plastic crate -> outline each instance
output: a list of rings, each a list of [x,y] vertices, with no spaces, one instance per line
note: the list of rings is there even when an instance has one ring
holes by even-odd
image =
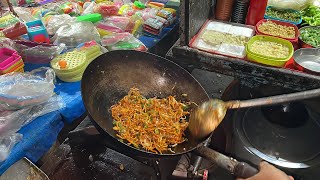
[[[20,63],[18,62],[21,61],[21,56],[18,55],[16,51],[6,48],[1,48],[0,51],[0,73],[4,74],[5,73],[11,68],[16,65]]]

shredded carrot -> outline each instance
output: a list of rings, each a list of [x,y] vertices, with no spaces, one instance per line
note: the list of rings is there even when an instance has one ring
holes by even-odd
[[[113,129],[117,132],[117,136],[121,139],[126,140],[129,145],[132,145],[137,148],[143,148],[148,151],[161,154],[165,151],[172,151],[171,148],[185,141],[184,132],[188,125],[186,121],[186,115],[190,113],[184,110],[185,104],[179,102],[172,96],[160,99],[154,98],[147,99],[141,95],[137,88],[131,88],[128,94],[116,104],[111,107],[112,116],[114,120],[113,122],[114,126]]]

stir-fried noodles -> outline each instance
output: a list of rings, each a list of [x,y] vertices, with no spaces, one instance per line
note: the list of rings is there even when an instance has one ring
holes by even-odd
[[[186,105],[178,101],[172,96],[160,99],[154,98],[147,99],[141,95],[137,88],[131,88],[128,94],[115,105],[111,106],[112,116],[114,119],[114,125],[113,129],[117,131],[117,136],[122,139],[127,141],[129,145],[132,145],[137,148],[141,147],[148,151],[156,153],[161,153],[167,150],[172,151],[171,148],[185,141],[184,132],[188,125],[186,121],[186,115],[190,113],[184,110]]]

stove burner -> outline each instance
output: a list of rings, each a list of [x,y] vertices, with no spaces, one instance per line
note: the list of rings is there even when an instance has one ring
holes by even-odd
[[[271,122],[278,125],[289,128],[295,128],[303,126],[309,118],[309,114],[308,114],[307,110],[303,104],[299,102],[293,102],[295,103],[290,103],[273,106],[262,107],[262,111],[265,117]]]
[[[282,167],[291,168],[307,168],[319,164],[320,146],[318,142],[318,137],[320,137],[319,125],[317,119],[311,118],[317,116],[313,115],[308,115],[313,113],[305,108],[305,110],[301,109],[302,115],[296,115],[286,112],[274,112],[269,109],[257,108],[252,108],[250,109],[237,111],[234,116],[235,117],[234,126],[235,131],[243,146],[249,151],[262,159]],[[296,108],[305,107],[302,103],[296,105]],[[298,120],[301,116],[302,121]]]

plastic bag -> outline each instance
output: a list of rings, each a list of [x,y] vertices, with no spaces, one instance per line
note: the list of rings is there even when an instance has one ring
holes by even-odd
[[[77,16],[81,15],[82,11],[83,13],[83,9],[78,3],[70,2],[67,2],[63,3],[60,7],[60,11],[58,11],[62,14],[68,14],[72,16]]]
[[[85,2],[83,6],[84,11],[83,11],[82,15],[91,14],[95,12],[93,10],[96,5],[96,3],[94,2]]]
[[[77,46],[81,43],[82,43],[94,40],[97,42],[100,42],[100,36],[95,26],[90,22],[73,22],[75,23],[70,23],[66,25],[64,25],[59,28],[56,33],[52,39],[53,40],[55,45],[57,45],[61,43],[64,43],[68,48],[72,48]]]
[[[22,109],[15,111],[4,111],[0,112],[0,137],[7,136],[18,131],[24,126],[29,123],[36,118],[46,114],[60,109],[65,107],[65,106],[60,96],[57,95],[53,96],[49,99],[50,100],[44,101],[44,103],[33,106],[26,107]]]
[[[282,9],[288,9],[301,10],[305,8],[312,3],[312,0],[269,0],[268,3],[269,6],[271,6]]]
[[[126,30],[126,28],[130,21],[130,18],[128,17],[122,16],[124,17],[120,16],[110,16],[112,17],[105,18],[105,21],[101,23],[112,25],[118,27],[123,30]]]
[[[10,13],[7,13],[3,14],[0,18],[0,29],[5,29],[5,28],[15,24],[20,21],[19,20],[19,19],[15,17],[15,16]]]
[[[18,133],[14,133],[9,136],[3,137],[0,138],[0,162],[4,162],[2,161],[6,160],[12,149],[18,142],[22,140],[23,136],[23,135]]]
[[[14,7],[14,11],[15,11],[19,18],[25,22],[33,21],[36,20],[32,15],[30,9],[31,8],[18,7]]]
[[[117,33],[119,34],[114,34],[108,35],[103,37],[101,43],[102,45],[107,47],[110,51],[115,50],[130,50],[147,51],[147,47],[139,40],[129,33]]]
[[[147,8],[143,10],[143,11],[135,13],[137,14],[141,13],[141,16],[144,21],[145,21],[150,18],[155,18],[158,11],[157,9],[151,8]]]
[[[60,44],[57,46],[49,44],[32,42],[30,41],[23,41],[17,40],[14,45],[16,50],[17,50],[22,57],[23,61],[27,63],[40,64],[44,64],[48,63],[62,52],[63,52],[64,48],[65,48],[65,44]]]
[[[142,34],[143,26],[142,26],[144,22],[142,18],[138,15],[134,15],[130,17],[130,19],[129,23],[126,28],[126,32],[128,32],[132,34],[136,37],[138,37]]]
[[[61,26],[68,25],[68,24],[76,21],[76,18],[71,16],[67,14],[62,14],[64,15],[53,15],[50,19],[46,25],[47,31],[49,35],[54,35],[56,32]]]
[[[118,15],[119,8],[118,6],[113,4],[114,5],[110,5],[105,3],[100,3],[96,5],[93,9],[93,10],[95,13],[99,13],[103,16],[109,16]]]
[[[53,91],[54,89],[55,72],[49,68],[43,67],[30,72],[31,73],[13,73],[7,74],[0,76],[0,111],[9,110],[16,110],[24,108],[30,106],[41,104],[49,100],[54,93]]]
[[[8,38],[2,37],[0,37],[0,48],[7,48],[13,50],[15,50],[14,43],[14,41]]]

